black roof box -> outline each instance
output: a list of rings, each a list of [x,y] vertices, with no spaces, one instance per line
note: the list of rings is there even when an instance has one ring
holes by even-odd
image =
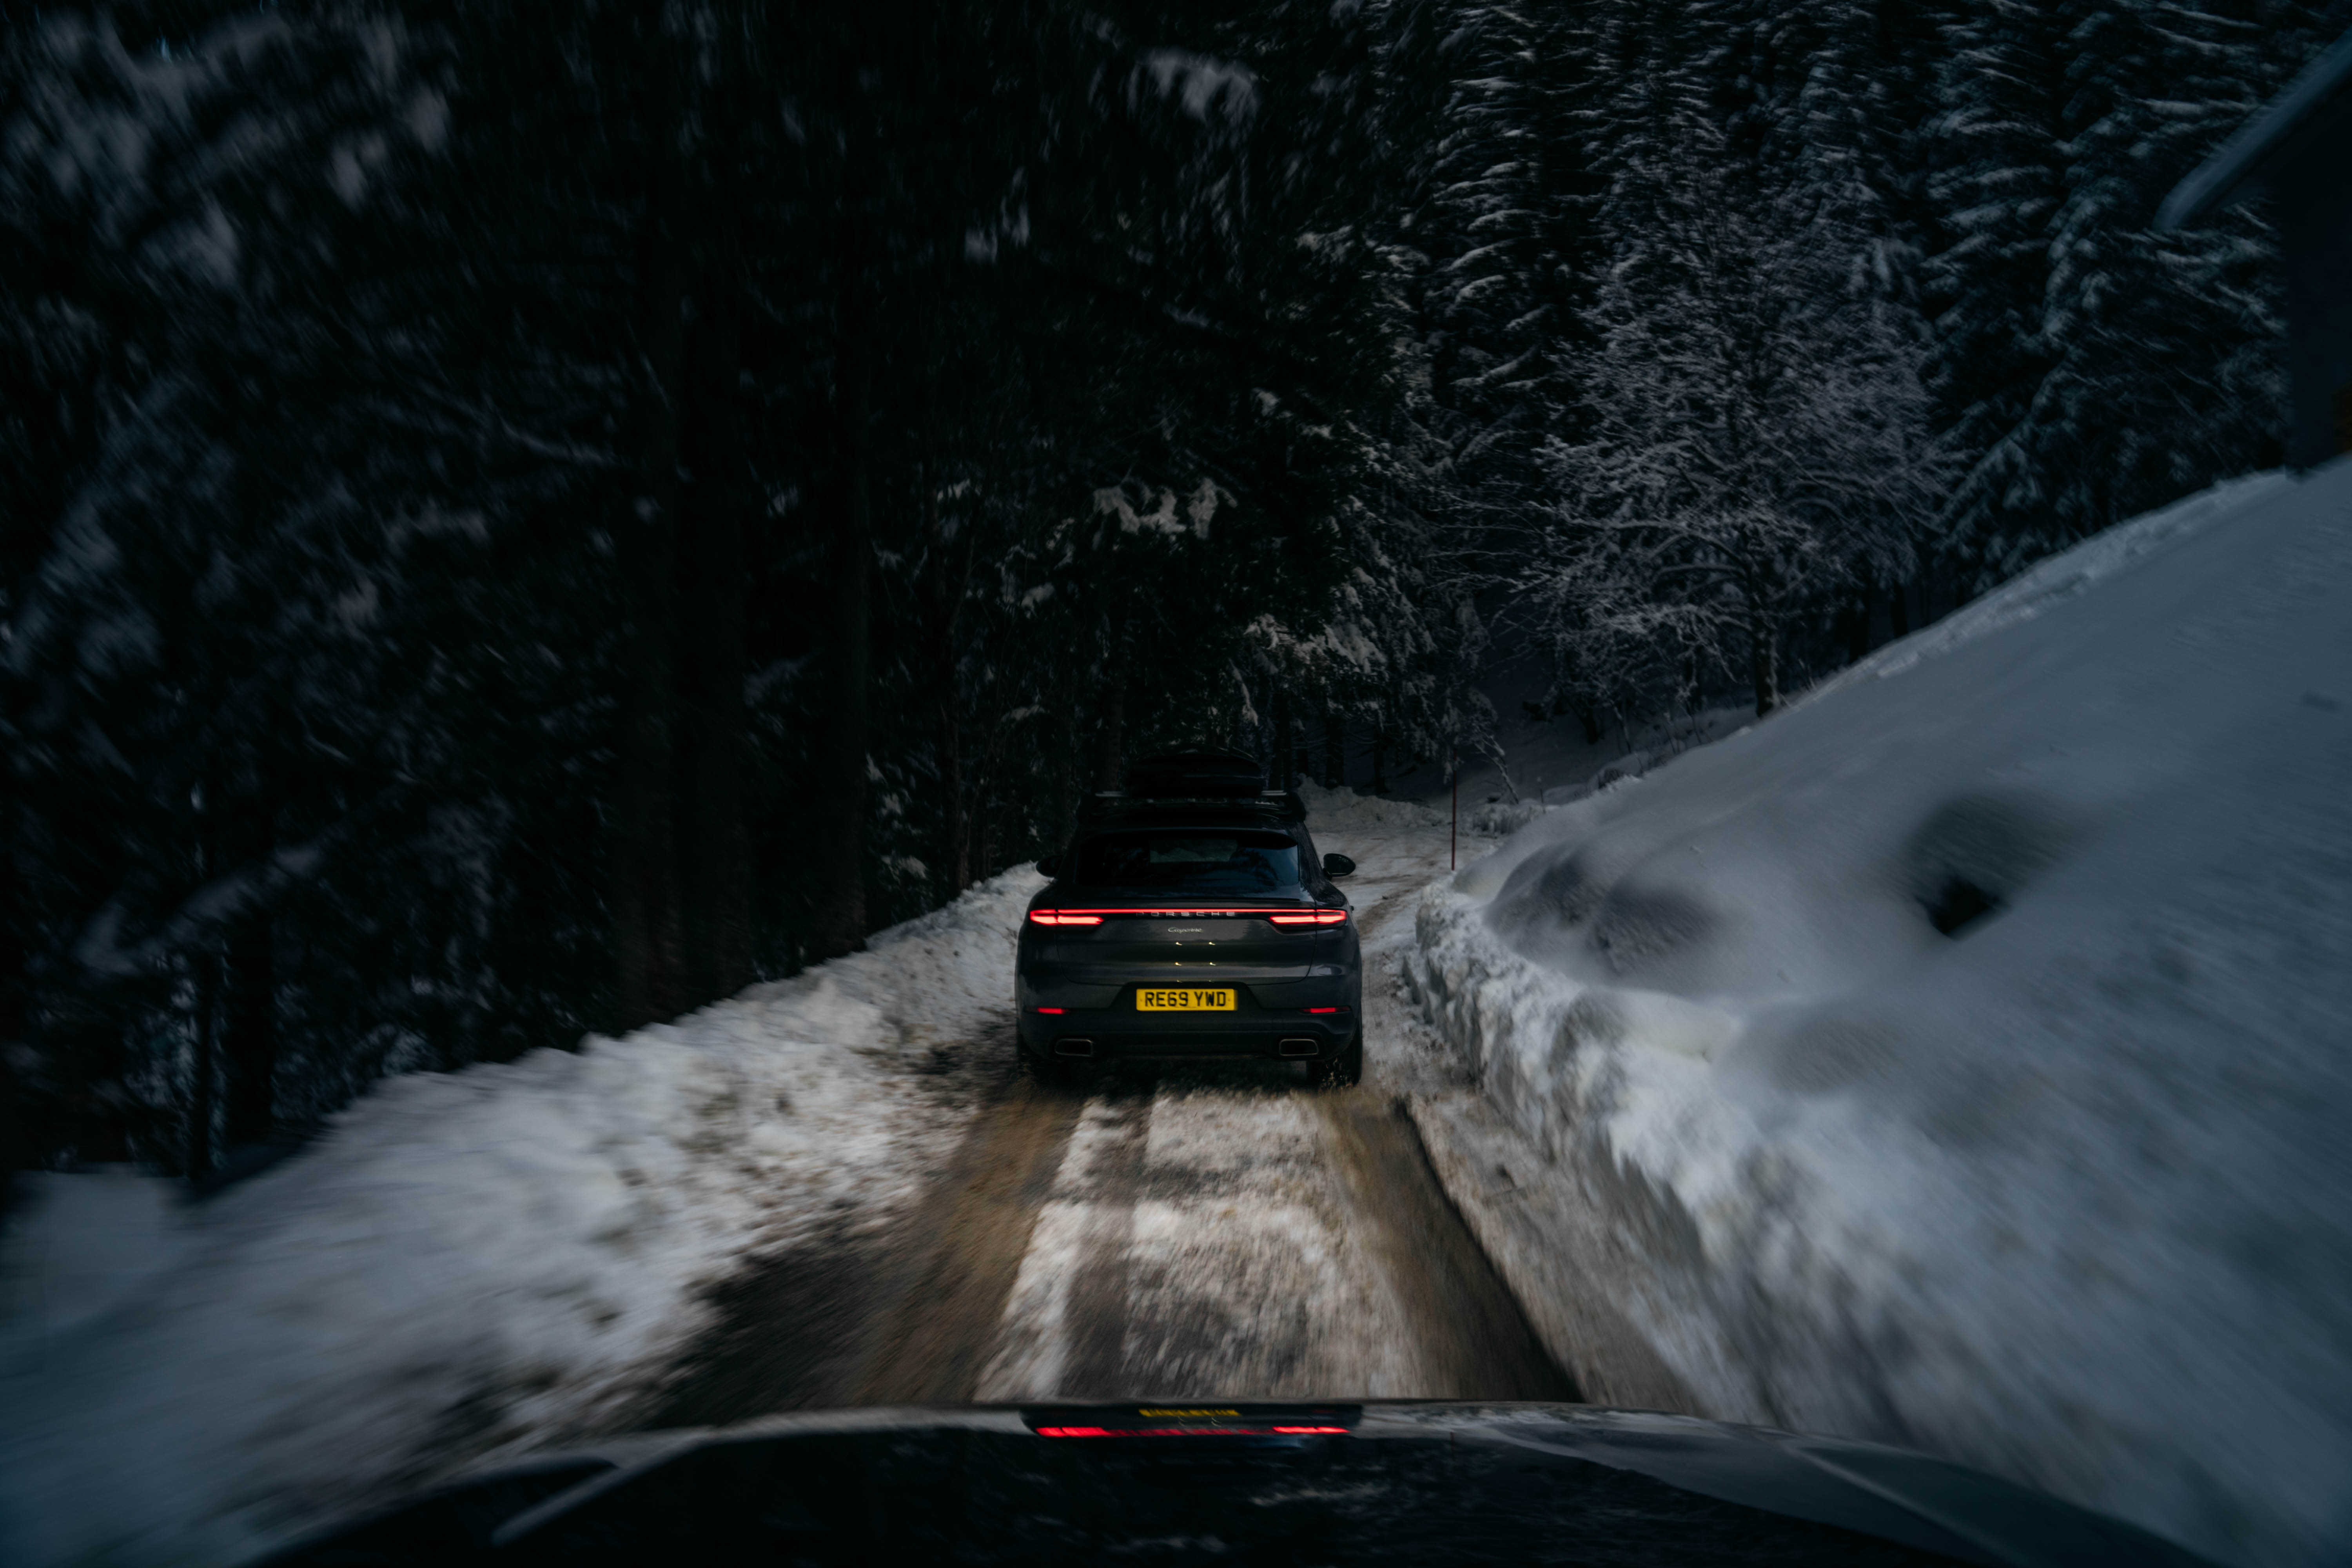
[[[1126,795],[1130,800],[1253,798],[1265,791],[1265,770],[1255,759],[1237,752],[1195,751],[1163,753],[1137,760],[1126,771]]]
[[[1099,792],[1081,802],[1077,820],[1092,829],[1117,823],[1130,826],[1238,826],[1258,822],[1292,823],[1306,819],[1305,801],[1295,792],[1266,791],[1256,796],[1158,796],[1135,798],[1119,792]]]

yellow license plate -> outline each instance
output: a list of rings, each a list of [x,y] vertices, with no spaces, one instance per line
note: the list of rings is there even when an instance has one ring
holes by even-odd
[[[1231,989],[1168,989],[1142,988],[1136,993],[1137,1009],[1142,1011],[1235,1011],[1235,992]]]

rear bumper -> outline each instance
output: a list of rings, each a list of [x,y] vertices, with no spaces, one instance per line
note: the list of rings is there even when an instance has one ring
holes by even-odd
[[[1237,1058],[1311,1059],[1336,1055],[1354,1038],[1359,1024],[1359,999],[1353,990],[1324,1005],[1344,1007],[1345,1011],[1310,1013],[1303,1008],[1267,1008],[1257,1005],[1245,987],[1239,987],[1234,1011],[1215,1013],[1155,1013],[1138,1010],[1130,984],[1107,1007],[1066,1007],[1056,1014],[1041,1013],[1024,997],[1018,1030],[1023,1048],[1034,1056],[1140,1059],[1194,1059]]]

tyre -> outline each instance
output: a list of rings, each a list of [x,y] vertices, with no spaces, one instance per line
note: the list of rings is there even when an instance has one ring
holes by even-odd
[[[1363,1060],[1363,1030],[1360,1026],[1348,1045],[1327,1061],[1320,1081],[1320,1086],[1327,1089],[1355,1087],[1360,1081]]]

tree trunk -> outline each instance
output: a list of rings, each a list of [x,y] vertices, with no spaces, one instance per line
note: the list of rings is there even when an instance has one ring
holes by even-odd
[[[27,1032],[30,994],[27,973],[28,945],[17,934],[22,928],[15,920],[0,920],[0,1169],[14,1173],[32,1163],[31,1129],[26,1126],[24,1086],[20,1075],[30,1063],[30,1054],[17,1049]],[[22,887],[11,851],[26,840],[11,836],[7,849],[0,849],[0,874],[11,887]],[[5,831],[13,836],[24,832],[26,819],[12,810]],[[9,1183],[0,1183],[0,1215],[11,1208]]]
[[[266,1142],[274,1127],[274,1079],[278,1058],[273,920],[264,911],[242,916],[232,928],[226,943],[224,1037],[226,1073],[225,1142],[230,1149]]]
[[[1764,610],[1751,600],[1748,620],[1751,675],[1756,715],[1762,718],[1771,712],[1778,704],[1777,674],[1777,628]]]
[[[961,736],[962,704],[959,667],[959,626],[971,559],[971,534],[952,544],[945,539],[938,504],[939,477],[927,467],[921,476],[924,494],[926,553],[930,569],[927,589],[932,676],[936,685],[935,742],[942,816],[939,880],[944,899],[952,899],[970,886],[971,879],[969,821],[965,807]]]
[[[983,789],[977,797],[977,866],[979,875],[983,879],[995,873],[998,868],[998,814],[992,797]]]
[[[1057,852],[1068,846],[1074,836],[1077,804],[1073,753],[1076,737],[1065,708],[1057,707],[1045,717],[1045,742],[1048,749],[1047,773],[1051,799],[1048,835],[1048,852]]]
[[[1287,791],[1295,786],[1293,765],[1295,756],[1289,698],[1286,689],[1275,683],[1269,703],[1272,720],[1271,765],[1268,771],[1270,785]]]
[[[215,1115],[215,1079],[226,965],[218,954],[207,953],[196,960],[199,976],[190,1089],[184,1152],[185,1173],[191,1181],[202,1181],[213,1169],[214,1125]]]
[[[1919,598],[1918,623],[1924,627],[1948,616],[1957,604],[1949,574],[1943,570],[1940,557],[1931,555],[1921,563],[1918,574]]]
[[[750,982],[751,969],[750,846],[745,815],[746,718],[743,700],[745,616],[743,521],[750,491],[737,411],[740,363],[739,277],[730,246],[722,247],[720,261],[709,268],[697,295],[698,319],[688,342],[688,385],[693,419],[682,440],[691,482],[681,498],[677,581],[679,855],[684,972],[689,1005],[729,996]]]
[[[1887,588],[1874,584],[1869,592],[1865,610],[1867,651],[1885,645],[1897,635],[1895,620],[1899,603],[1899,591]]]
[[[937,657],[944,689],[938,717],[938,744],[940,754],[940,787],[942,798],[942,826],[944,893],[949,900],[957,897],[971,884],[969,820],[965,808],[961,740],[961,713],[952,635],[940,638],[944,647]]]
[[[676,1016],[683,1001],[673,791],[674,594],[687,268],[677,221],[680,174],[668,160],[658,158],[649,173],[647,219],[640,238],[638,328],[641,356],[638,494],[622,523],[618,562],[627,621],[617,738],[618,765],[612,827],[611,883],[615,1027],[622,1031]],[[647,140],[658,147],[671,140],[670,100],[657,89]]]
[[[1371,791],[1376,795],[1385,795],[1388,787],[1385,773],[1388,739],[1384,721],[1376,721],[1371,747]]]
[[[1326,707],[1324,758],[1321,782],[1327,789],[1342,787],[1346,784],[1345,752],[1346,733],[1344,715],[1337,703]]]
[[[192,1181],[200,1181],[212,1171],[217,1103],[215,1087],[226,982],[226,963],[219,951],[208,949],[194,958],[194,990],[190,1085],[182,1150],[184,1173]],[[207,779],[196,796],[195,872],[200,881],[211,879],[224,861],[215,806],[225,797],[215,779]]]
[[[1122,788],[1125,763],[1124,735],[1125,674],[1116,658],[1107,662],[1098,679],[1097,709],[1097,720],[1096,738],[1095,786],[1097,791],[1111,791]]]
[[[1844,637],[1849,662],[1857,662],[1870,652],[1870,605],[1872,595],[1866,584],[1845,602],[1839,615],[1840,626]]]
[[[870,432],[874,315],[866,223],[862,211],[869,155],[864,145],[870,133],[853,105],[850,156],[841,209],[835,402],[835,510],[829,576],[833,591],[826,647],[825,721],[815,770],[815,900],[810,944],[816,958],[828,958],[862,948],[866,930],[864,841],[868,763],[871,557]]]
[[[971,826],[968,830],[973,838],[973,868],[976,879],[986,879],[1001,868],[1003,805],[995,796],[1003,764],[1003,726],[1000,724],[986,731],[972,763]]]

